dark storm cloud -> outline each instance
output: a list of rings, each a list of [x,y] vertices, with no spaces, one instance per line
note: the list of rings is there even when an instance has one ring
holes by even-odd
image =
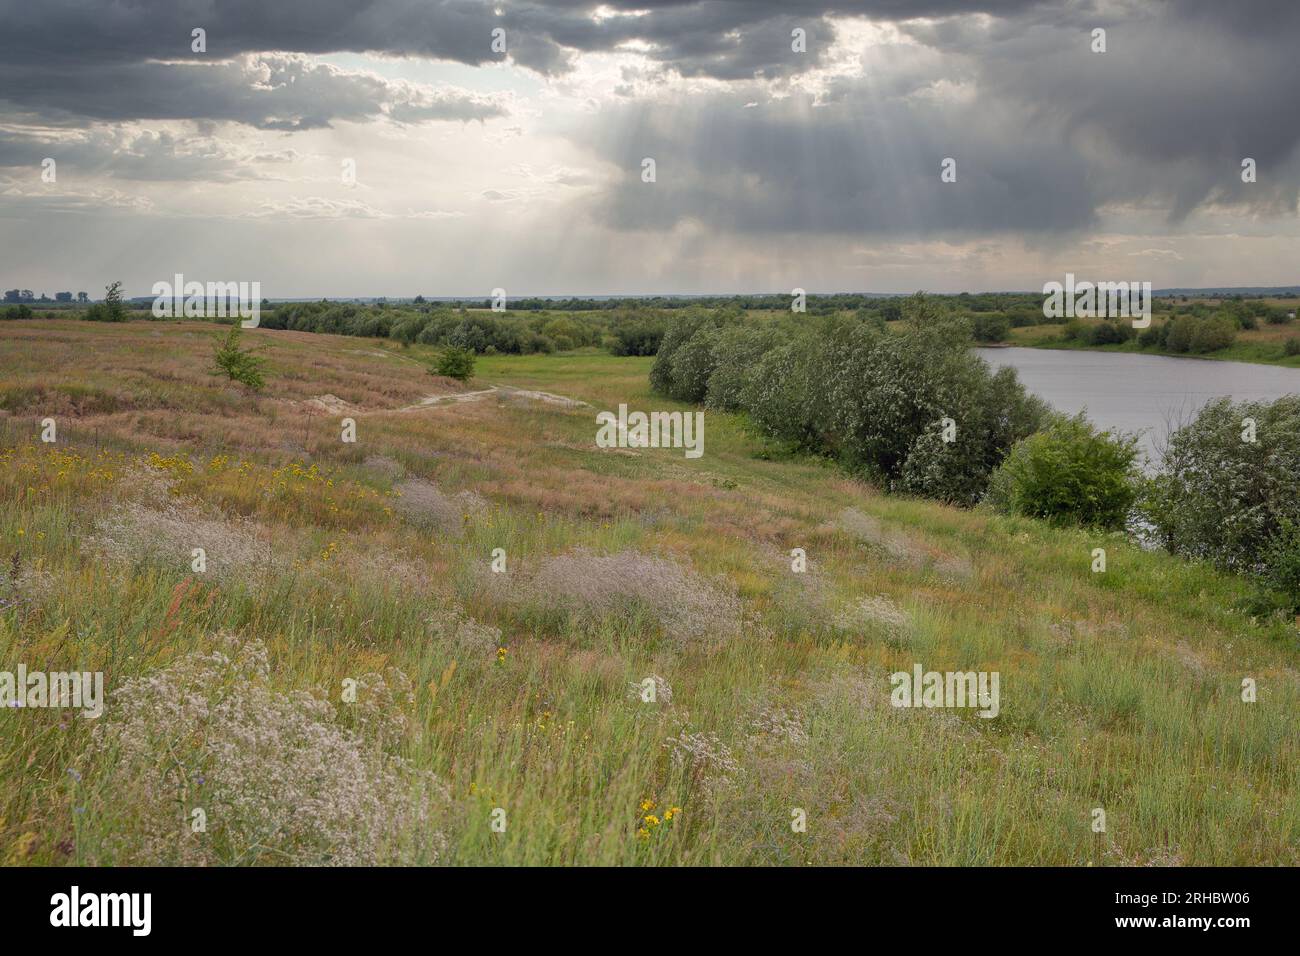
[[[1300,185],[1300,64],[1294,32],[1277,34],[1246,26],[1270,21],[1279,29],[1300,22],[1300,4],[1258,2],[1211,8],[1198,3],[1188,5],[1205,15],[1184,16],[1189,6],[1166,4],[1158,16],[1136,6],[1132,17],[1074,17],[1077,28],[1059,24],[1000,24],[988,31],[966,20],[908,28],[917,39],[971,62],[981,102],[1014,105],[1021,117],[1021,129],[1006,129],[1003,134],[1019,139],[1052,137],[1069,150],[1088,157],[1092,187],[1109,202],[1140,202],[1168,209],[1175,221],[1207,202],[1238,203],[1264,214],[1294,214]],[[1088,43],[1092,25],[1107,29],[1107,53],[1092,53]],[[1257,182],[1242,182],[1241,160],[1250,157],[1259,165]],[[1221,15],[1230,8],[1237,12],[1232,19]]]
[[[27,111],[62,111],[75,116],[153,118],[173,112],[157,102],[166,93],[148,93],[147,83],[195,83],[179,66],[156,64],[144,71],[145,62],[187,60],[207,62],[267,51],[307,53],[366,52],[427,58],[476,65],[503,60],[491,47],[493,28],[505,29],[509,59],[544,74],[565,73],[575,53],[612,50],[632,40],[648,44],[647,57],[684,74],[731,79],[787,75],[820,63],[833,32],[825,16],[862,15],[887,19],[982,11],[1008,16],[1036,6],[1032,0],[867,0],[855,3],[814,0],[793,11],[787,2],[615,0],[611,3],[559,1],[497,4],[469,0],[153,0],[107,4],[99,0],[0,0],[0,97]],[[808,31],[808,53],[792,55],[789,32],[797,25]],[[191,30],[206,30],[206,53],[191,52]],[[592,18],[599,7],[642,15]]]
[[[608,146],[606,157],[628,172],[623,181],[603,194],[597,215],[617,228],[669,228],[685,218],[700,221],[723,232],[894,235],[1003,231],[1065,230],[1093,222],[1097,198],[1088,182],[1088,167],[1080,157],[1051,143],[1038,143],[1001,135],[1014,118],[985,116],[975,123],[968,106],[939,107],[903,101],[866,103],[864,95],[845,95],[829,105],[814,107],[808,96],[795,96],[753,109],[742,109],[743,97],[720,95],[667,104],[639,104],[628,108],[598,139]],[[956,159],[957,182],[941,183],[941,163],[946,158]],[[656,183],[641,182],[641,163],[646,156],[656,160]]]
[[[1097,226],[1100,210],[1113,203],[1164,212],[1173,224],[1212,202],[1268,217],[1294,217],[1300,189],[1300,57],[1293,41],[1258,31],[1217,29],[1208,13],[1184,22],[1171,5],[1098,18],[1077,5],[1026,12],[1021,22],[966,18],[905,26],[921,46],[875,49],[864,76],[834,79],[815,102],[810,96],[765,97],[763,87],[744,83],[733,92],[627,104],[599,118],[578,135],[626,173],[624,179],[601,195],[593,211],[600,221],[622,228],[669,228],[686,219],[727,232],[914,236],[963,235],[991,232],[1060,233]],[[658,183],[640,183],[641,158],[656,158]],[[948,156],[957,160],[957,183],[940,182],[940,162]],[[1093,25],[1107,28],[1107,53],[1091,52]],[[1243,183],[1240,162],[1249,156],[1259,165],[1257,182]]]

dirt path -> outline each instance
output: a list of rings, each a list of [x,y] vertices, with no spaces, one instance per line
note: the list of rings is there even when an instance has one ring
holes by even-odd
[[[479,401],[494,394],[510,398],[519,398],[551,404],[564,408],[576,408],[589,407],[586,402],[542,391],[530,390],[501,385],[492,385],[485,389],[462,393],[427,396],[414,404],[393,409],[363,409],[355,407],[333,395],[327,394],[308,399],[307,404],[332,415],[362,415],[396,413],[407,413],[440,406]]]
[[[408,412],[443,405],[479,401],[487,396],[495,394],[505,397],[514,397],[543,402],[566,408],[588,407],[587,403],[567,397],[541,391],[521,389],[509,386],[494,385],[482,390],[448,395],[427,396],[418,403],[393,410],[399,412]]]

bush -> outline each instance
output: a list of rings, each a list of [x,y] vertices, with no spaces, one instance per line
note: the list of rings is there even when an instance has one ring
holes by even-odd
[[[472,378],[474,373],[475,359],[474,353],[466,349],[450,346],[439,357],[434,370],[437,374],[464,382]]]
[[[1132,337],[1133,331],[1131,326],[1109,321],[1103,321],[1089,328],[1088,342],[1093,345],[1122,344]]]
[[[101,303],[92,303],[82,315],[82,318],[87,321],[108,322],[116,321],[105,304]]]
[[[1233,404],[1228,398],[1216,399],[1205,406],[1194,421],[1171,434],[1160,472],[1149,482],[1141,505],[1155,541],[1174,554],[1208,561],[1228,571],[1266,575],[1278,565],[1278,541],[1285,541],[1286,528],[1300,523],[1300,396],[1287,396],[1271,402]],[[1248,439],[1247,418],[1254,421],[1254,442]]]
[[[665,331],[650,372],[650,385],[656,391],[676,398],[674,381],[675,373],[676,353],[693,338],[696,333],[705,326],[714,327],[714,321],[710,315],[702,311],[688,310],[685,314],[677,318]]]
[[[997,313],[976,313],[971,317],[972,332],[974,339],[979,342],[1001,342],[1005,340],[1009,332],[1010,322],[1004,315]]]
[[[263,370],[266,361],[256,355],[255,350],[242,348],[239,343],[242,329],[237,321],[231,327],[224,339],[218,338],[214,350],[214,374],[224,374],[231,380],[244,385],[255,392],[265,386]]]
[[[1078,341],[1086,343],[1090,341],[1090,331],[1088,326],[1083,322],[1075,317],[1065,323],[1061,336],[1064,341]]]
[[[708,380],[706,390],[706,402],[709,407],[727,410],[743,408],[744,391],[753,368],[776,343],[777,335],[773,329],[756,330],[742,325],[733,325],[720,331],[714,344],[715,367]]]
[[[1165,349],[1177,353],[1184,353],[1190,351],[1193,334],[1198,320],[1190,316],[1185,316],[1172,319],[1165,327],[1164,341]]]
[[[25,304],[11,305],[0,311],[0,320],[11,320],[30,319],[33,315],[32,310]]]
[[[657,315],[653,317],[639,317],[616,319],[609,347],[611,354],[618,356],[644,356],[655,355],[658,351],[665,332],[666,322]]]
[[[1300,355],[1300,337],[1292,336],[1285,340],[1283,348],[1284,355],[1289,357],[1293,356]]]
[[[1096,431],[1081,413],[1073,417],[1058,417],[1044,430],[1017,443],[991,479],[987,499],[990,505],[1003,512],[1102,529],[1122,529],[1137,495],[1137,437]]]
[[[1191,351],[1197,353],[1206,353],[1220,350],[1231,345],[1235,338],[1237,330],[1235,325],[1231,320],[1224,317],[1213,317],[1197,321],[1192,331],[1189,346]]]
[[[1041,310],[1023,309],[1013,309],[1006,313],[1011,327],[1015,328],[1033,326],[1045,322]]]

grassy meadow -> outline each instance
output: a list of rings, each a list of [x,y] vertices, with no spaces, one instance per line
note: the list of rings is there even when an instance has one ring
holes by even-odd
[[[717,865],[1263,865],[1300,863],[1300,652],[1293,627],[1258,624],[1234,609],[1248,583],[1111,537],[879,493],[826,462],[783,454],[729,414],[705,411],[704,456],[688,460],[680,450],[596,447],[597,411],[683,409],[649,392],[650,358],[619,358],[591,349],[548,355],[481,357],[468,385],[428,373],[433,347],[259,328],[243,336],[268,359],[266,390],[252,395],[209,373],[216,326],[197,321],[96,324],[61,319],[5,322],[0,333],[0,669],[104,671],[108,702],[98,719],[55,708],[0,713],[0,858],[5,864],[310,863]],[[890,707],[890,672],[923,669],[1000,672],[1001,712]],[[807,572],[792,572],[792,548],[806,552]],[[1242,701],[1242,679],[1256,681],[1258,700]],[[1094,548],[1106,549],[1106,572],[1092,572]],[[200,695],[203,721],[179,713]],[[207,568],[193,571],[192,548],[204,549]],[[48,417],[58,440],[40,440]]]

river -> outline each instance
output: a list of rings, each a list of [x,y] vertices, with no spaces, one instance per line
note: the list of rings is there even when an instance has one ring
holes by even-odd
[[[1014,367],[1027,390],[1047,401],[1057,410],[1070,414],[1083,410],[1097,427],[1142,433],[1142,450],[1154,461],[1168,431],[1190,420],[1208,400],[1225,395],[1236,401],[1272,400],[1284,395],[1300,393],[1300,369],[1246,363],[1098,351],[1058,350],[1013,347],[975,349],[993,368]]]

